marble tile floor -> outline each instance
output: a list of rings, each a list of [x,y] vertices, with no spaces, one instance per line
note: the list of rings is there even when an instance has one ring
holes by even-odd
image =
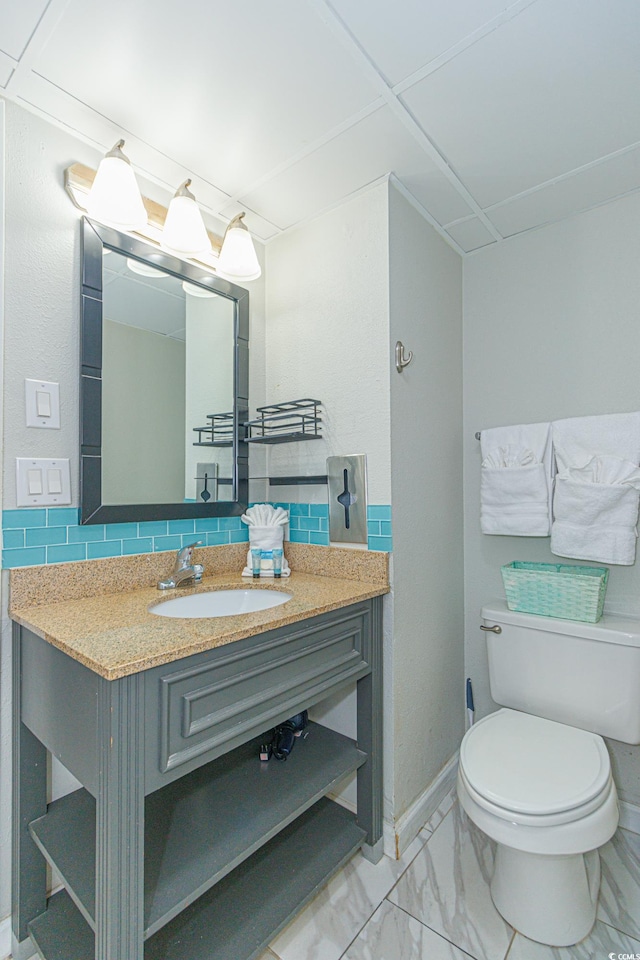
[[[552,948],[531,941],[513,930],[498,914],[488,893],[495,848],[491,842],[473,826],[451,793],[398,862],[386,858],[376,867],[357,855],[280,934],[258,960],[606,960],[610,956],[640,956],[640,835],[619,829],[612,841],[601,851],[602,881],[597,923],[588,938],[571,948]]]

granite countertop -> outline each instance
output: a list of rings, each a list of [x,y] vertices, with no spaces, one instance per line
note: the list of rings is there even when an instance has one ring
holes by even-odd
[[[146,587],[65,599],[33,605],[21,605],[26,598],[16,590],[18,603],[9,608],[13,619],[104,678],[113,680],[251,636],[387,593],[389,589],[387,578],[367,580],[294,572],[286,579],[255,582],[236,573],[228,572],[205,578],[200,585],[160,593],[155,587]],[[167,618],[150,613],[148,607],[161,601],[204,591],[240,589],[273,589],[291,593],[292,599],[281,605],[254,613],[212,618]]]

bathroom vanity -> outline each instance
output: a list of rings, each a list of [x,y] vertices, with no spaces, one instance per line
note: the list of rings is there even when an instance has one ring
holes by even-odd
[[[331,579],[294,574],[285,587],[295,598],[277,609],[241,617],[172,621],[147,613],[152,589],[14,610],[14,946],[30,935],[44,960],[242,960],[257,957],[273,937],[359,847],[374,861],[381,856],[381,608],[386,586],[353,582],[323,605],[303,597],[320,583],[325,596],[331,595]],[[258,746],[269,728],[355,682],[357,686],[357,742],[312,722],[286,762],[260,763]],[[47,805],[47,750],[79,779],[82,788]],[[357,770],[357,815],[326,797],[343,778]],[[54,867],[66,887],[46,900],[46,863]],[[88,656],[92,603],[102,621]],[[124,650],[126,635],[148,653],[146,661]],[[230,586],[229,576],[203,582],[210,589]]]

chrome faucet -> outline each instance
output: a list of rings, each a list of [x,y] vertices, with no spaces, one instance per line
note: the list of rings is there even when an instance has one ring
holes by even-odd
[[[177,553],[173,574],[165,580],[159,581],[157,585],[158,589],[163,590],[177,587],[180,584],[188,580],[193,580],[194,583],[199,583],[202,579],[205,567],[201,564],[192,562],[192,557],[194,548],[202,544],[202,541],[198,541],[181,548]]]

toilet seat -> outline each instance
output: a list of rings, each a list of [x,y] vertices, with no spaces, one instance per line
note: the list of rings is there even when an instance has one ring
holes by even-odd
[[[460,756],[460,776],[469,795],[481,807],[498,817],[528,826],[550,826],[570,822],[588,815],[605,803],[610,792],[612,780],[609,756],[603,740],[599,735],[517,711],[502,709],[480,720],[468,731],[462,742]]]
[[[526,814],[492,803],[474,789],[467,779],[461,765],[458,776],[464,788],[469,796],[479,807],[498,818],[504,819],[513,824],[539,828],[556,826],[573,822],[587,816],[597,810],[606,802],[609,797],[613,783],[611,774],[603,789],[590,801],[584,804],[565,811],[560,811],[550,814]]]

